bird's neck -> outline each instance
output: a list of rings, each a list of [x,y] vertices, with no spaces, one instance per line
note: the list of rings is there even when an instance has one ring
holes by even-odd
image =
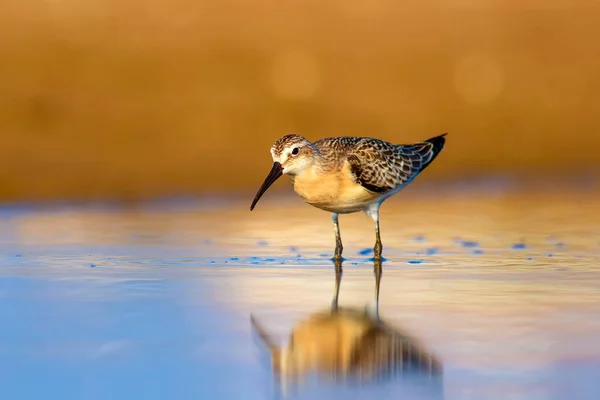
[[[321,163],[317,162],[320,160],[313,160],[312,162],[300,171],[292,175],[290,173],[290,179],[297,180],[310,180],[317,179],[324,174],[324,170]]]

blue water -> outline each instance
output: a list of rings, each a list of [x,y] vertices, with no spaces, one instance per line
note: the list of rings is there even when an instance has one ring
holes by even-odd
[[[75,209],[28,209],[1,213],[0,248],[0,399],[134,399],[274,399],[276,390],[269,360],[249,324],[249,314],[259,315],[275,333],[278,341],[284,345],[293,326],[310,314],[329,307],[333,289],[332,238],[328,217],[295,205],[298,211],[290,214],[283,208],[256,217],[229,203],[226,209],[191,207],[185,210]],[[405,214],[387,214],[382,227],[385,259],[379,311],[383,317],[412,332],[426,347],[439,356],[444,365],[443,394],[430,397],[408,382],[399,380],[353,386],[314,382],[300,387],[295,397],[311,399],[429,399],[598,399],[600,391],[600,249],[598,225],[583,206],[581,219],[569,218],[579,225],[568,228],[540,215],[537,227],[544,232],[529,231],[532,222],[486,231],[486,224],[474,226],[457,212],[445,212],[418,226]],[[372,303],[374,285],[370,246],[373,237],[369,220],[358,217],[340,220],[346,258],[339,302],[361,307]],[[459,234],[472,238],[473,245],[457,244],[453,238]],[[528,236],[527,248],[511,248],[525,232]],[[434,204],[426,210],[440,210],[438,198]],[[421,240],[414,240],[418,231],[426,232]],[[550,233],[559,239],[548,242]]]

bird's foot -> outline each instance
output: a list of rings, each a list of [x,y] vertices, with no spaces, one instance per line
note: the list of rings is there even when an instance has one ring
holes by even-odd
[[[342,259],[343,246],[342,245],[339,241],[336,245],[334,253],[334,258]]]
[[[333,256],[332,259],[335,262],[341,262],[345,260],[343,256],[342,255],[342,247],[337,245]]]
[[[374,253],[374,259],[382,260],[382,250],[383,248],[380,240],[377,240],[375,244],[373,249]]]

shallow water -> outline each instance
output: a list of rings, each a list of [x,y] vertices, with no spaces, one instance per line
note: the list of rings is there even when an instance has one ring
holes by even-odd
[[[21,399],[45,398],[76,399],[132,398],[157,399],[217,398],[264,399],[277,393],[269,359],[250,326],[250,314],[256,315],[283,345],[295,323],[329,307],[334,288],[334,268],[330,259],[334,243],[331,222],[327,213],[309,207],[296,198],[271,193],[264,197],[253,212],[247,211],[252,195],[242,201],[225,198],[155,203],[123,208],[98,205],[0,209],[0,398]],[[383,271],[380,302],[380,316],[414,335],[443,362],[443,399],[600,399],[600,196],[598,192],[529,193],[498,191],[456,190],[435,194],[414,191],[388,201],[382,209]],[[339,305],[362,307],[373,303],[372,222],[361,214],[340,217],[345,258]],[[295,396],[306,398],[425,398],[404,381],[392,379],[381,383],[352,386],[312,381],[300,386]]]

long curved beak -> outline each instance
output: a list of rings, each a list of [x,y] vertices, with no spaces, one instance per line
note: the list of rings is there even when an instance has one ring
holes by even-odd
[[[258,201],[261,197],[266,191],[278,178],[282,176],[283,172],[283,166],[278,162],[274,162],[271,170],[267,176],[265,180],[259,189],[251,205],[250,210],[252,211]]]

